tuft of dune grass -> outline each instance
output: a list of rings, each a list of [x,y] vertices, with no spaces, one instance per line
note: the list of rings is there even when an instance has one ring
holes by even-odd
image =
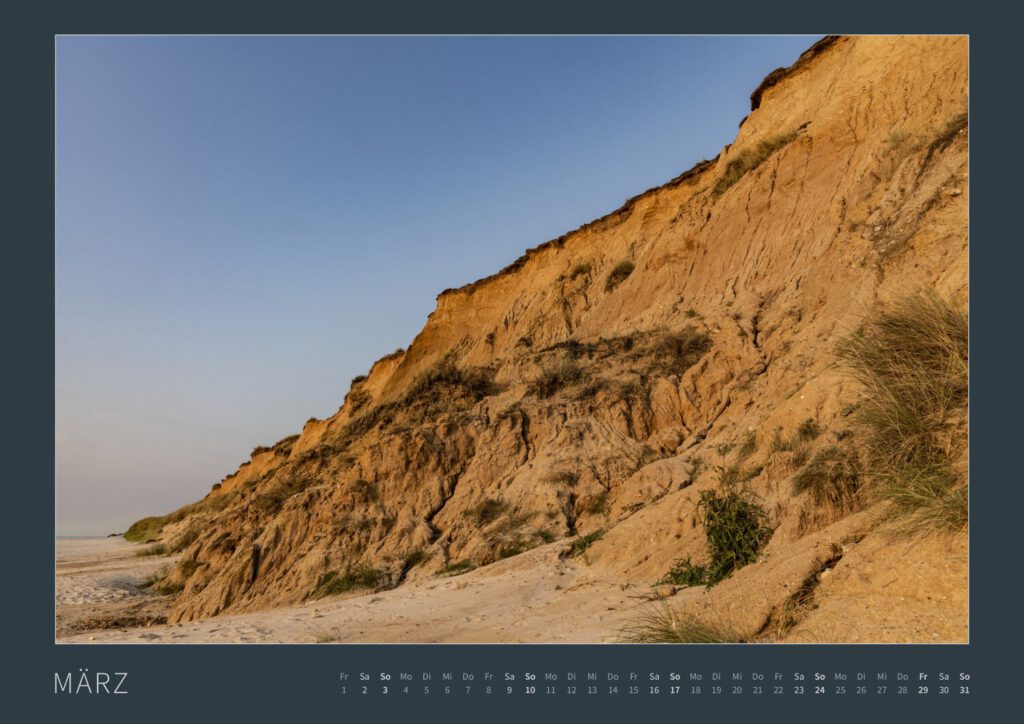
[[[896,525],[908,532],[961,529],[967,525],[967,477],[957,466],[967,449],[966,421],[968,396],[968,319],[966,311],[932,291],[922,291],[899,300],[870,318],[858,331],[840,341],[837,352],[847,369],[864,387],[855,420],[866,433],[866,471],[872,493],[891,502]]]
[[[626,643],[681,643],[698,644],[721,643],[742,643],[748,640],[730,626],[702,622],[692,615],[682,613],[663,602],[650,604],[620,629],[619,640]]]

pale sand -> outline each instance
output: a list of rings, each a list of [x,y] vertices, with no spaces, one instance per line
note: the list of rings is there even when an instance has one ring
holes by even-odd
[[[98,627],[128,626],[164,620],[169,602],[167,597],[154,595],[138,586],[148,577],[174,562],[174,556],[138,556],[146,546],[126,542],[122,537],[91,539],[60,539],[56,540],[55,583],[56,609],[56,634],[59,641],[70,634]]]
[[[58,606],[73,604],[96,603],[106,603],[120,601],[143,594],[136,585],[145,578],[173,561],[173,557],[163,556],[138,556],[147,547],[130,543],[119,537],[90,539],[57,539],[56,544],[56,597]]]
[[[545,642],[560,643],[607,642],[616,640],[622,624],[644,606],[651,589],[626,587],[598,576],[581,560],[561,560],[559,555],[566,547],[564,542],[544,546],[515,557],[460,576],[409,582],[394,590],[318,600],[301,605],[219,617],[189,623],[95,630],[59,637],[60,642],[221,643],[258,642]],[[130,557],[138,547],[122,542],[108,546],[65,546],[67,563],[73,548],[77,565],[75,574],[58,564],[58,588],[63,577],[78,576],[77,588],[88,590],[80,595],[102,601],[119,594],[118,582],[167,562]],[[161,598],[128,591],[134,601]]]

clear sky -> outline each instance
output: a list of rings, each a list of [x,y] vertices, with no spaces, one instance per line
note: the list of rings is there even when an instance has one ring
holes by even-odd
[[[530,248],[615,209],[627,198],[675,176],[732,141],[756,84],[775,67],[791,64],[817,37],[484,37],[58,38],[56,62],[56,397],[57,533],[64,536],[121,532],[138,517],[168,512],[199,497],[246,458],[253,447],[299,432],[306,419],[335,413],[352,378],[381,356],[409,343],[434,307],[436,293],[493,273]]]

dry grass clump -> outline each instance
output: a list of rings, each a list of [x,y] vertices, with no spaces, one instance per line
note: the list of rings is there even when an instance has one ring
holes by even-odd
[[[901,129],[894,129],[887,135],[886,142],[893,147],[899,147],[910,137],[909,133]]]
[[[815,505],[842,510],[848,510],[854,507],[860,484],[860,463],[851,451],[832,446],[816,453],[811,459],[793,478],[793,490],[795,495],[808,491]]]
[[[571,359],[560,359],[545,365],[538,377],[532,381],[529,387],[529,392],[535,396],[544,399],[552,397],[564,388],[579,384],[585,380],[586,375],[578,363]]]
[[[340,594],[359,589],[380,587],[386,583],[387,577],[386,572],[361,564],[349,569],[344,574],[334,570],[324,574],[320,579],[310,598],[316,599]]]
[[[891,501],[903,528],[910,531],[963,528],[967,522],[967,479],[954,466],[966,449],[966,424],[968,389],[968,319],[965,311],[929,290],[903,298],[868,320],[858,331],[839,342],[838,354],[850,372],[865,388],[855,418],[866,433],[868,459],[867,472],[873,492]]]
[[[951,144],[958,134],[968,126],[968,113],[965,111],[955,114],[948,118],[946,122],[936,130],[936,134],[930,145],[929,152],[933,154],[935,150],[940,150],[945,148]]]
[[[579,476],[577,472],[565,469],[551,471],[546,477],[545,482],[552,485],[562,485],[571,487],[576,485],[579,481]]]
[[[743,461],[757,450],[757,435],[756,431],[750,431],[739,447],[736,454],[737,460]]]
[[[722,643],[744,643],[750,641],[729,626],[711,624],[702,622],[695,617],[675,611],[665,601],[658,604],[650,604],[636,617],[625,624],[620,631],[619,640],[626,643],[684,643],[699,644]]]
[[[342,451],[354,441],[376,428],[391,425],[402,412],[412,422],[417,424],[435,419],[444,413],[463,408],[501,391],[501,387],[494,381],[495,373],[492,368],[483,366],[457,367],[449,354],[435,364],[432,368],[419,375],[401,399],[373,406],[349,422],[337,437],[336,444],[330,451],[336,453]]]
[[[666,373],[680,375],[699,361],[702,356],[710,350],[712,342],[709,336],[692,325],[688,325],[679,331],[666,333],[662,335],[653,342],[652,349],[656,358],[656,366]]]
[[[442,568],[435,573],[436,577],[449,577],[464,574],[476,568],[476,564],[470,560],[466,559],[460,561],[454,562]]]
[[[744,150],[728,163],[722,176],[713,187],[712,196],[718,197],[748,173],[758,167],[773,154],[796,139],[797,134],[794,130],[759,142],[754,148]]]
[[[253,504],[256,509],[266,514],[276,514],[283,506],[286,500],[317,483],[316,479],[307,477],[289,476],[278,480],[271,486],[253,498]]]
[[[802,468],[808,461],[810,453],[809,443],[818,437],[821,433],[821,428],[817,421],[812,418],[806,418],[789,437],[783,437],[780,429],[775,431],[771,447],[772,452],[793,452],[790,462],[794,468]]]
[[[609,492],[606,490],[602,490],[594,495],[589,497],[582,505],[583,512],[595,515],[608,513],[609,507]]]
[[[444,358],[431,369],[423,373],[410,388],[405,397],[408,400],[439,392],[439,388],[447,387],[454,388],[475,400],[479,400],[499,392],[500,388],[494,383],[494,370],[484,367],[476,367],[458,368],[450,356]]]
[[[171,550],[176,553],[180,552],[197,540],[201,532],[201,526],[196,523],[191,523],[181,535],[174,539],[170,546]]]
[[[631,275],[635,268],[634,262],[627,260],[622,260],[613,268],[606,278],[605,291],[610,292],[612,291],[627,278]]]
[[[797,429],[794,440],[798,443],[808,442],[818,437],[821,433],[821,429],[817,421],[812,418],[806,418]]]
[[[570,557],[577,558],[584,556],[586,552],[592,545],[603,537],[605,530],[603,528],[578,538],[566,549],[565,554]]]
[[[182,577],[187,580],[204,564],[196,559],[186,559],[178,563],[178,569]]]
[[[351,414],[365,407],[371,401],[372,397],[368,391],[361,389],[353,389],[346,396],[344,402],[349,408]]]
[[[135,552],[136,557],[162,556],[167,554],[168,552],[167,548],[161,544],[155,544]]]

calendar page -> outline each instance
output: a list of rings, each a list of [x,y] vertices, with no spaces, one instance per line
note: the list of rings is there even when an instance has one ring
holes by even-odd
[[[971,86],[994,81],[979,59],[990,47],[971,26],[902,21],[870,30],[851,22],[798,19],[696,28],[678,9],[661,23],[616,24],[588,7],[548,28],[519,23],[424,22],[389,12],[374,22],[276,22],[228,14],[207,31],[167,17],[141,23],[117,14],[33,20],[53,63],[35,95],[52,104],[52,181],[53,255],[43,262],[53,321],[53,498],[42,503],[55,535],[18,534],[37,585],[11,588],[39,657],[23,690],[63,719],[276,720],[299,712],[345,718],[593,718],[776,715],[794,719],[917,716],[957,721],[1008,694],[1009,604],[1013,566],[1009,515],[1019,493],[994,444],[1013,427],[974,410],[987,382],[971,376],[970,351],[998,318],[971,307],[970,276],[992,262],[987,238],[970,254],[971,207],[970,144],[998,138],[983,112],[971,137]],[[47,492],[48,431],[16,455],[27,470],[8,481]]]

